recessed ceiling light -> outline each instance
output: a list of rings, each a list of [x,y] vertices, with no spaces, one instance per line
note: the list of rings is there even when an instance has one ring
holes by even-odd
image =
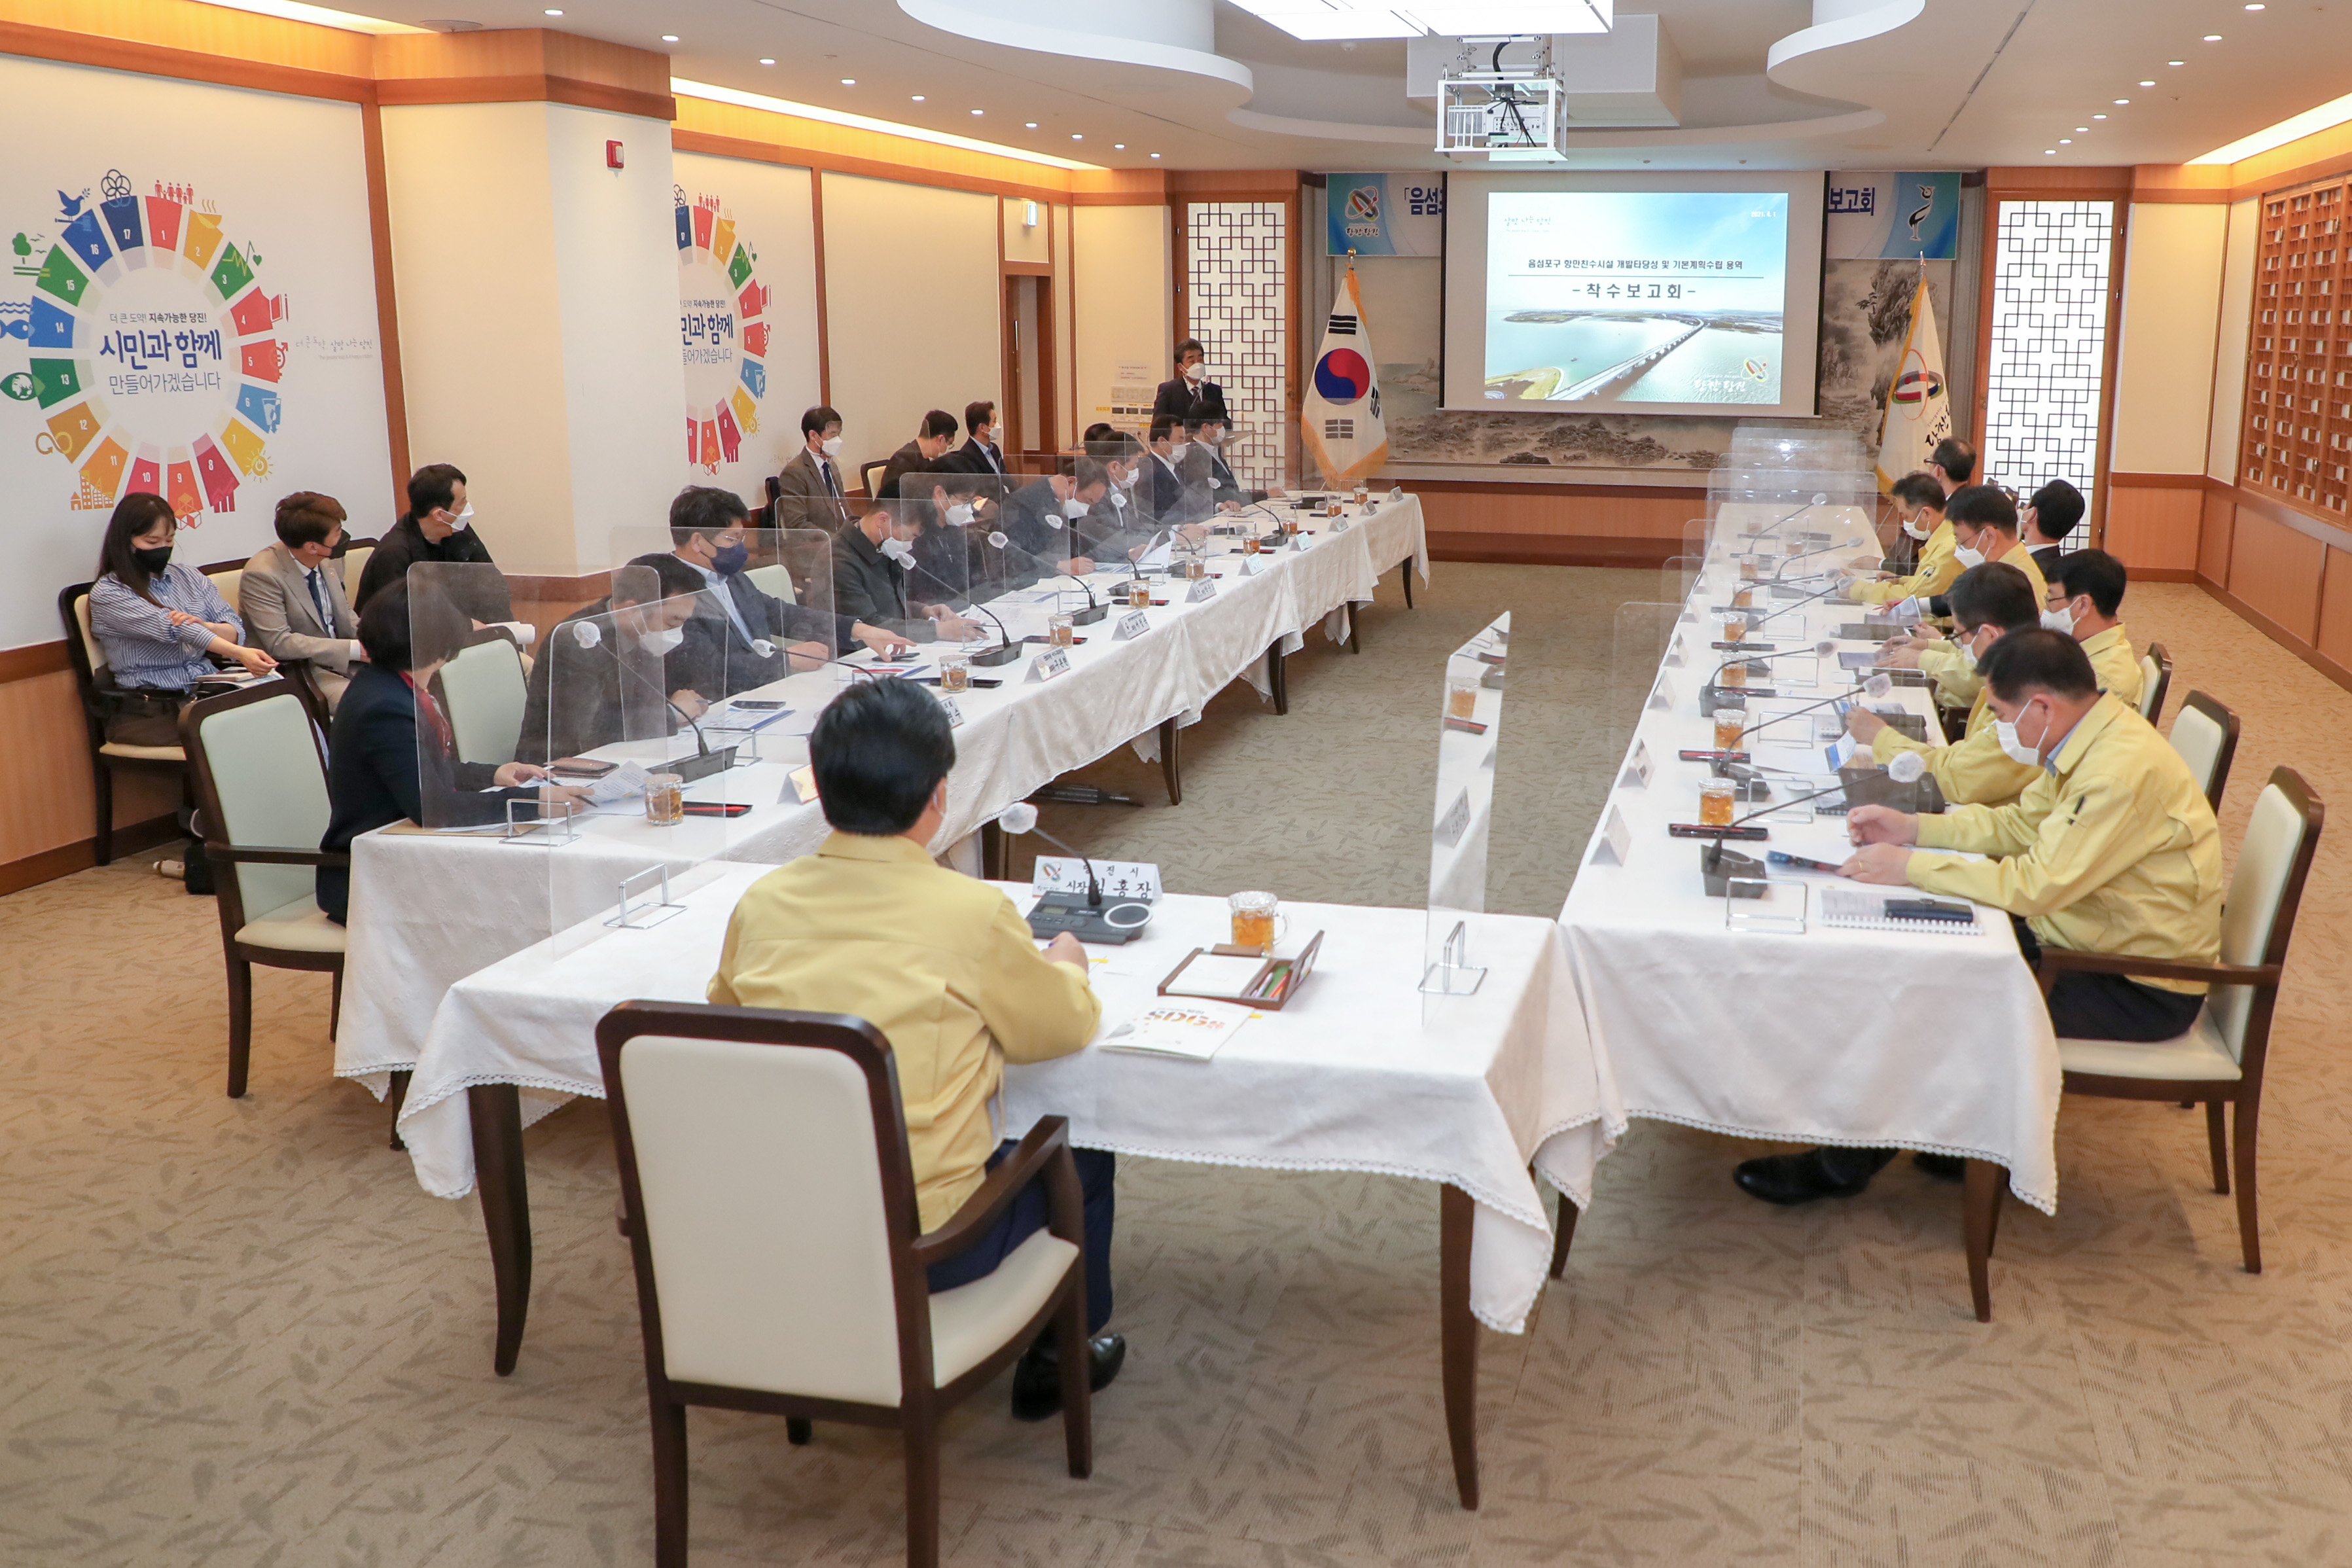
[[[2137,84],[2143,87],[2153,87],[2157,83],[2152,79],[2143,79]]]
[[[1155,152],[1150,154],[1150,158],[1157,160],[1161,158],[1162,154],[1159,153]]]
[[[2090,128],[2087,126],[2079,126],[2074,129],[2079,133],[2086,133]]]
[[[1031,122],[1024,122],[1025,128],[1030,129],[1038,129],[1038,122],[1029,121]]]
[[[768,67],[772,67],[776,62],[773,58],[761,58],[759,62],[763,66]]]
[[[2112,101],[2118,106],[2126,106],[2131,101],[2127,99],[2118,99]]]
[[[1122,143],[1114,143],[1115,150],[1125,150],[1126,144]]]
[[[2167,65],[2172,67],[2180,67],[2185,65],[2185,60],[2168,60]]]
[[[925,95],[917,94],[919,95],[911,95],[911,101],[918,102],[921,102],[926,101]]]
[[[2208,35],[2203,37],[2203,41],[2210,43],[2222,41],[2221,35]]]
[[[680,41],[679,37],[675,35],[662,35],[662,41],[668,43],[676,43]]]
[[[1071,140],[1084,140],[1083,133],[1072,133]]]
[[[845,87],[853,87],[856,85],[856,79],[847,78],[840,79],[840,84]]]
[[[546,8],[543,13],[546,16],[560,17],[565,14],[559,8]]]
[[[976,108],[970,110],[971,114],[977,117],[983,115],[984,110]]]
[[[2059,141],[2061,145],[2064,145],[2071,144],[2071,138],[2061,138]]]
[[[2248,4],[2243,8],[2250,12],[2259,12],[2265,9],[2265,5],[2262,4]]]
[[[2045,155],[2055,155],[2056,149],[2045,149]]]
[[[2095,121],[2103,121],[2109,117],[2103,113],[2098,113],[2090,117]]]

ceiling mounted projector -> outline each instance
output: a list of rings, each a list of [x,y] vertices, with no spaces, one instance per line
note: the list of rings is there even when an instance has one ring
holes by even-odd
[[[1427,35],[1458,37],[1494,37],[1608,32],[1612,29],[1614,0],[1234,0],[1243,9],[1305,41],[1419,37]]]

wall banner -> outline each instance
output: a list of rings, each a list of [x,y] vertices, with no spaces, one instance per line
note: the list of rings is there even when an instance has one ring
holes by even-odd
[[[1331,174],[1326,175],[1328,256],[1359,256],[1438,257],[1444,252],[1444,174]]]
[[[1832,173],[1827,176],[1826,259],[1890,259],[1951,260],[1958,255],[1960,174],[1949,172]]]

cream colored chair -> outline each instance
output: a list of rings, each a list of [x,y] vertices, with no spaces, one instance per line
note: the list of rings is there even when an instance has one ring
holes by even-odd
[[[456,754],[459,761],[495,766],[516,759],[527,698],[527,676],[519,647],[503,631],[487,635],[461,650],[443,666],[437,678],[453,731]]]
[[[115,691],[108,677],[105,651],[92,631],[89,596],[92,583],[68,585],[59,595],[58,605],[68,654],[85,713],[95,797],[94,859],[101,867],[113,859],[114,773],[122,767],[164,769],[181,775],[184,792],[186,755],[182,746],[137,745],[110,742],[105,732]]]
[[[814,1419],[899,1428],[905,1442],[909,1565],[932,1568],[939,1557],[940,1415],[993,1378],[1050,1323],[1058,1331],[1067,1469],[1081,1479],[1091,1472],[1081,1194],[1062,1118],[1042,1121],[945,1226],[921,1235],[903,1112],[889,1044],[869,1023],[841,1016],[630,1001],[606,1014],[596,1033],[638,1290],[654,1442],[657,1568],[684,1568],[688,1542],[687,1406],[784,1414],[793,1444],[809,1442]],[[1044,1180],[1050,1226],[1028,1237],[984,1279],[934,1295],[925,1271],[982,1238],[1031,1181]]]
[[[2065,1092],[2114,1098],[2205,1102],[2213,1183],[2218,1194],[2231,1192],[2231,1164],[2221,1107],[2233,1106],[2237,1208],[2244,1268],[2252,1274],[2261,1272],[2256,1182],[2257,1130],[2262,1086],[2279,984],[2300,900],[2324,820],[2324,809],[2295,771],[2276,768],[2252,812],[2225,899],[2219,963],[2205,964],[2042,949],[2040,975],[2045,994],[2063,973],[2079,972],[2208,982],[2213,986],[2191,1029],[2174,1039],[2152,1044],[2061,1037],[2058,1042]]]
[[[378,538],[352,539],[347,537],[340,553],[332,558],[341,572],[347,597],[354,599],[368,561],[380,542]]]
[[[244,614],[241,604],[241,582],[247,563],[242,559],[206,565],[200,570],[227,605],[242,617]]]
[[[181,715],[182,743],[191,762],[205,832],[205,852],[215,869],[217,903],[227,972],[230,1035],[227,1092],[232,1099],[245,1094],[250,1052],[252,963],[333,974],[332,1007],[339,1012],[346,934],[315,903],[315,871],[320,866],[348,866],[349,856],[318,849],[331,817],[325,758],[313,710],[298,687],[280,679],[192,704]]]
[[[2186,762],[2212,808],[2218,813],[2240,737],[2241,721],[2231,710],[2201,691],[2192,690],[2185,699],[2168,738],[2173,748]]]
[[[788,568],[781,563],[748,570],[744,574],[754,585],[771,596],[787,604],[797,603],[795,589]]]
[[[2173,664],[2164,644],[2152,642],[2146,647],[2140,660],[2143,688],[2139,709],[2142,717],[2153,724],[2159,720],[2172,675]]]

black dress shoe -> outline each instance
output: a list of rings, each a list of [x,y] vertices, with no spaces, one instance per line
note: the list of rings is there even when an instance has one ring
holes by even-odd
[[[1864,1191],[1875,1173],[1893,1158],[1894,1151],[1823,1147],[1795,1153],[1759,1157],[1738,1164],[1734,1176],[1742,1190],[1761,1200],[1781,1205],[1795,1205],[1823,1197],[1849,1197]]]
[[[1016,1365],[1012,1390],[1012,1414],[1016,1420],[1039,1422],[1059,1413],[1062,1407],[1061,1379],[1058,1347],[1048,1340],[1031,1346]],[[1116,1378],[1122,1367],[1128,1346],[1122,1335],[1108,1334],[1087,1341],[1090,1367],[1090,1391],[1100,1392]]]
[[[1937,1179],[1956,1182],[1964,1180],[1967,1162],[1961,1157],[1917,1151],[1913,1157],[1913,1163],[1920,1171]]]

